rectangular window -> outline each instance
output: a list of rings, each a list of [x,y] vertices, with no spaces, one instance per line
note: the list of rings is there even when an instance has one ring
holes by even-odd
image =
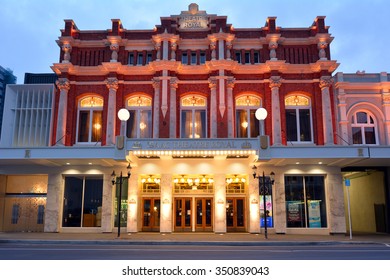
[[[182,110],[181,115],[181,138],[205,138],[206,136],[206,111],[204,110]]]
[[[129,53],[128,60],[128,64],[130,65],[134,65],[134,54],[133,53]]]
[[[311,123],[310,110],[308,109],[299,109],[299,115],[300,135],[300,141],[302,142],[306,142],[311,141]]]
[[[78,142],[89,142],[89,137],[90,111],[80,111],[79,118],[79,125],[78,138]]]
[[[289,176],[285,176],[285,191],[286,209],[287,227],[294,228],[322,228],[327,227],[326,207],[325,196],[325,189],[324,176]]]
[[[311,115],[310,109],[286,109],[286,121],[287,141],[292,142],[308,142],[312,141]]]
[[[241,63],[241,52],[240,51],[236,51],[235,54],[235,59],[240,65]]]
[[[143,54],[142,53],[138,53],[137,58],[137,65],[143,65]]]
[[[129,120],[127,122],[127,130],[126,134],[128,138],[151,138],[152,134],[152,114],[151,110],[129,110],[130,116]]]
[[[254,63],[256,64],[260,63],[260,54],[257,50],[255,53],[254,51]]]
[[[152,63],[152,53],[150,52],[147,53],[147,58],[146,62],[148,65],[151,61]]]
[[[188,63],[188,54],[185,52],[183,52],[182,55],[182,64],[187,65]]]
[[[191,52],[191,65],[196,65],[197,63],[197,56],[196,52]]]
[[[250,58],[250,53],[251,52],[247,51],[245,53],[245,64],[250,64],[251,63]]]
[[[103,178],[95,176],[86,177],[78,176],[80,177],[70,176],[65,178],[65,183],[63,205],[63,216],[62,227],[100,227],[101,223],[103,186]]]
[[[200,55],[200,64],[205,64],[206,60],[206,53],[205,52],[201,52]]]
[[[93,111],[92,128],[92,133],[91,142],[101,142],[102,130],[102,111]]]

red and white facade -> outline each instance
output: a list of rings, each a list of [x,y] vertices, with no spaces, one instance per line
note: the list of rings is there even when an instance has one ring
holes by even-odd
[[[262,185],[252,176],[254,164],[259,174],[275,172],[275,183],[267,188],[267,209],[270,213],[269,226],[274,233],[303,233],[322,234],[345,233],[347,229],[342,167],[351,166],[365,158],[368,151],[360,146],[346,146],[340,143],[339,134],[344,136],[349,126],[343,119],[343,105],[337,105],[332,76],[339,63],[331,59],[330,46],[333,39],[323,17],[315,18],[313,24],[305,28],[278,28],[275,17],[269,17],[263,27],[240,29],[227,23],[227,18],[199,10],[197,4],[191,4],[188,10],[176,15],[161,18],[161,23],[151,30],[126,30],[118,19],[113,19],[109,30],[79,30],[73,20],[65,20],[65,26],[57,42],[61,49],[60,60],[51,67],[59,78],[54,89],[38,89],[30,96],[39,105],[42,99],[34,96],[50,96],[51,108],[45,119],[45,140],[32,142],[31,131],[37,116],[20,114],[6,125],[19,128],[2,140],[4,159],[35,168],[14,174],[13,166],[5,168],[0,178],[6,182],[18,181],[18,174],[34,180],[39,173],[39,181],[47,181],[45,188],[46,197],[44,231],[86,231],[109,232],[115,229],[118,182],[111,184],[111,169],[125,173],[128,162],[132,167],[131,178],[123,183],[121,224],[129,232],[157,231],[164,232],[189,231],[210,231],[218,233],[237,231],[256,233],[261,232]],[[21,99],[22,89],[15,88],[13,101],[17,113],[18,104],[29,106],[29,98]],[[254,113],[260,106],[268,110],[268,117],[260,124]],[[130,111],[130,119],[122,124],[116,114],[122,107]],[[11,214],[21,209],[5,202]],[[381,135],[388,145],[389,137],[386,129]],[[5,183],[4,198],[9,193],[6,189],[15,187]]]

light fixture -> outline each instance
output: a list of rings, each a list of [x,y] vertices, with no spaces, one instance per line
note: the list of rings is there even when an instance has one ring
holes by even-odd
[[[130,114],[128,110],[124,108],[123,108],[119,110],[117,116],[118,114],[118,118],[122,121],[126,121],[130,118]]]
[[[261,107],[262,108],[258,108],[255,113],[255,117],[259,120],[265,120],[268,114],[266,109]]]

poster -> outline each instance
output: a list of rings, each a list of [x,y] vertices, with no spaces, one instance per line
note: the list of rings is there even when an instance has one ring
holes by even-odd
[[[301,222],[301,219],[302,217],[300,209],[301,201],[287,201],[287,218],[288,222]]]
[[[308,203],[308,209],[309,223],[309,227],[312,228],[320,228],[321,226],[321,221],[320,204],[320,200],[310,200],[306,203]]]
[[[270,195],[266,195],[266,210],[268,211],[267,222],[267,227],[273,227],[273,217],[272,208],[273,210],[272,203],[272,196]],[[260,217],[261,215],[260,222],[260,227],[264,227],[264,212],[263,210],[264,208],[263,203],[264,205],[263,197],[264,196],[260,195]]]

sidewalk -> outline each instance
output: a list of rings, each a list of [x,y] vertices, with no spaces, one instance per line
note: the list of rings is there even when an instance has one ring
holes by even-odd
[[[268,239],[265,239],[264,234],[235,233],[218,234],[214,233],[173,233],[169,234],[153,233],[143,233],[129,234],[123,231],[118,239],[117,233],[22,233],[18,232],[14,233],[10,233],[0,232],[0,243],[31,243],[40,244],[44,243],[79,244],[102,244],[151,245],[213,245],[236,246],[298,245],[310,245],[347,244],[360,244],[364,243],[371,244],[390,244],[390,234],[354,235],[351,240],[349,235],[301,235],[279,234],[268,234]]]

